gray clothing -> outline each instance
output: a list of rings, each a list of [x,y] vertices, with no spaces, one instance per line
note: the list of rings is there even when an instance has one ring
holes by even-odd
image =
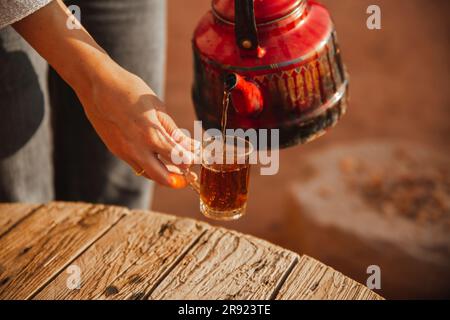
[[[54,200],[69,201],[82,201],[126,206],[132,208],[149,208],[153,185],[143,178],[136,177],[129,166],[116,158],[108,151],[88,121],[74,92],[53,70],[46,71],[47,65],[39,56],[10,26],[0,31],[0,202],[26,202],[43,203]],[[79,6],[81,10],[81,21],[84,26],[113,59],[128,70],[138,75],[151,86],[161,98],[163,93],[166,39],[166,2],[162,0],[71,0],[70,4]]]
[[[0,0],[0,29],[12,24],[22,19],[48,4],[51,0]]]

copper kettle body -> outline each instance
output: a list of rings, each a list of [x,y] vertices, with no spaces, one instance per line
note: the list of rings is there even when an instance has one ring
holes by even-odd
[[[346,111],[347,105],[348,77],[343,64],[334,26],[327,9],[316,1],[298,0],[213,0],[211,10],[201,19],[195,31],[193,41],[195,77],[192,93],[197,116],[203,123],[205,129],[220,128],[224,90],[229,90],[233,107],[229,110],[227,127],[234,129],[280,129],[280,147],[287,147],[300,143],[306,143],[319,137],[336,124]]]

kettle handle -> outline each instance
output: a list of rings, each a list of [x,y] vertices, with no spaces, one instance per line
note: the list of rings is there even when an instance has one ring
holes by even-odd
[[[235,31],[237,44],[239,48],[247,52],[251,51],[255,51],[259,48],[259,43],[257,30],[256,21],[254,10],[254,0],[235,0]]]

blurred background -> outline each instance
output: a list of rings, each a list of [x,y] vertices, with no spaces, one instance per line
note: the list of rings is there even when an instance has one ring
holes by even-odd
[[[449,143],[450,129],[449,56],[450,22],[448,18],[450,2],[446,0],[375,0],[321,0],[330,10],[336,26],[344,60],[350,75],[350,105],[348,113],[335,129],[316,142],[282,151],[280,174],[264,178],[254,169],[251,181],[248,215],[238,222],[224,223],[225,227],[254,235],[302,254],[308,254],[365,284],[368,277],[367,266],[380,265],[382,274],[382,294],[388,298],[450,298],[450,212]],[[195,116],[191,100],[192,66],[191,37],[198,20],[210,7],[210,0],[169,0],[169,31],[166,100],[170,112],[180,127],[192,130]],[[157,187],[152,210],[203,220],[199,212],[199,198],[190,190],[176,191]],[[382,11],[382,30],[367,30],[367,6],[378,4]]]

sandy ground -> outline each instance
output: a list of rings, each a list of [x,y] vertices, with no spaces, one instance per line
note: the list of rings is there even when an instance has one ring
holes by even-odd
[[[283,151],[281,155],[281,172],[274,177],[262,177],[254,170],[251,180],[251,195],[247,216],[238,222],[222,224],[227,227],[263,238],[288,248],[296,248],[287,237],[283,226],[287,187],[296,180],[299,173],[297,169],[303,158],[337,143],[351,144],[368,138],[405,139],[425,144],[448,155],[450,127],[448,123],[450,112],[449,75],[449,42],[450,22],[447,17],[450,7],[450,2],[446,0],[375,0],[323,0],[330,10],[334,19],[345,61],[351,77],[351,102],[348,114],[335,130],[317,142]],[[191,37],[197,21],[210,7],[210,0],[169,0],[169,47],[166,101],[172,114],[180,127],[192,129],[195,117],[190,96],[192,73]],[[197,194],[190,190],[175,191],[157,187],[153,209],[160,211],[207,221],[199,214]],[[371,4],[378,4],[382,10],[382,31],[369,31],[366,26],[366,9]]]

